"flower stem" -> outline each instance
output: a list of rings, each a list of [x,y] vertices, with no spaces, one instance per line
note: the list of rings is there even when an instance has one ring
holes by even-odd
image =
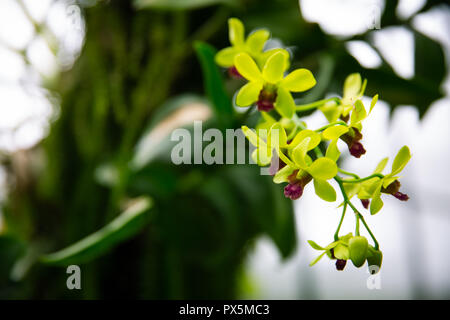
[[[334,101],[337,105],[338,104],[341,102],[340,98],[336,97],[332,97],[334,98],[325,99],[314,102],[309,104],[301,105],[297,105],[296,107],[296,111],[299,112],[306,111],[310,110],[315,109],[323,105],[328,102]]]
[[[375,173],[371,175],[363,178],[360,178],[348,180],[342,180],[343,183],[357,183],[366,181],[377,177],[381,179],[385,176],[380,173]]]
[[[362,215],[351,202],[349,199],[343,186],[343,180],[336,176],[334,179],[338,184],[342,193],[344,200],[344,202],[348,204],[352,209],[357,216],[361,221],[365,227],[372,239],[374,243],[374,246],[375,250],[378,250],[379,246],[378,242],[368,226]]]
[[[348,203],[346,201],[344,204],[343,210],[340,221],[337,228],[335,233],[334,236],[334,240],[337,241],[339,240],[339,232],[344,219]]]
[[[315,132],[319,132],[324,130],[328,128],[333,126],[338,125],[348,126],[348,124],[346,122],[342,121],[337,121],[332,123],[331,123],[324,126],[320,128],[315,130]]]
[[[338,168],[338,171],[345,175],[354,177],[356,179],[360,179],[360,178],[357,174],[346,171],[340,168]]]

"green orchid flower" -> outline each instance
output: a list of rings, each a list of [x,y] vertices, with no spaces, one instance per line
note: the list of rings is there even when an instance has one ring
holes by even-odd
[[[267,59],[261,71],[253,59],[246,53],[241,53],[235,56],[234,63],[239,73],[249,82],[241,88],[236,97],[236,104],[241,107],[246,107],[256,103],[259,111],[271,111],[274,107],[281,116],[290,119],[294,115],[295,109],[295,102],[290,92],[302,92],[310,89],[316,84],[316,80],[310,71],[306,69],[299,69],[295,70],[284,77],[284,73],[287,69],[286,58],[287,51],[282,50],[274,53]]]
[[[354,103],[362,97],[364,93],[367,81],[365,79],[363,82],[359,73],[349,74],[344,83],[343,92],[343,96],[341,100],[341,103],[336,105],[336,102],[329,102],[319,108],[325,116],[330,123],[335,122],[339,119],[347,121],[350,113],[353,109]]]
[[[316,194],[325,201],[332,202],[336,201],[336,193],[333,187],[326,181],[333,178],[337,173],[337,167],[336,162],[329,158],[323,157],[317,159],[313,161],[307,152],[317,147],[321,140],[320,134],[310,130],[301,130],[295,137],[291,143],[287,145],[283,145],[285,137],[285,133],[283,133],[281,142],[272,143],[273,146],[278,147],[277,151],[280,158],[286,165],[276,173],[273,179],[275,183],[289,182],[285,189],[285,196],[294,200],[300,197],[306,184],[313,180],[313,182]],[[283,152],[282,148],[286,149],[287,157]]]
[[[237,54],[242,53],[247,53],[262,67],[269,56],[276,52],[284,50],[280,48],[271,49],[263,52],[263,49],[270,36],[269,30],[263,29],[259,29],[249,34],[247,38],[245,38],[245,29],[243,24],[238,18],[231,18],[228,20],[229,32],[229,39],[231,46],[223,49],[218,52],[215,57],[215,60],[218,65],[225,68],[229,68],[230,75],[238,77],[241,76],[234,65],[234,59]],[[289,64],[289,53],[285,52],[286,63]]]
[[[345,268],[346,262],[350,257],[349,242],[353,235],[351,232],[346,235],[341,237],[340,236],[338,240],[331,243],[325,247],[320,246],[315,242],[309,239],[308,242],[312,248],[319,251],[324,251],[317,257],[311,261],[310,266],[315,265],[325,254],[332,260],[336,260],[336,268],[341,271]]]
[[[218,65],[226,68],[233,67],[234,63],[234,57],[238,54],[244,52],[256,59],[260,59],[261,57],[263,48],[270,35],[269,31],[264,29],[257,30],[253,32],[245,39],[245,29],[243,24],[238,18],[231,18],[228,20],[229,30],[229,38],[231,46],[223,49],[218,52],[215,57],[215,60]]]
[[[381,267],[382,256],[381,251],[375,249],[373,246],[369,245],[367,239],[363,236],[354,236],[351,232],[346,235],[341,237],[337,240],[325,247],[322,247],[313,241],[308,239],[308,242],[314,250],[324,251],[310,263],[310,267],[314,265],[326,254],[330,259],[335,260],[336,258],[336,266],[337,270],[343,270],[347,260],[351,260],[354,266],[359,268],[368,260],[369,266],[375,265]]]
[[[380,211],[383,206],[383,202],[381,199],[381,193],[387,193],[392,195],[402,201],[408,200],[410,198],[405,194],[399,192],[400,183],[398,181],[400,172],[403,170],[411,158],[409,147],[405,146],[400,149],[393,162],[390,173],[381,177],[374,177],[361,183],[358,192],[358,197],[361,199],[372,199],[370,206],[370,211],[372,215]],[[388,161],[388,158],[383,158],[375,169],[374,174],[381,174],[385,167]]]

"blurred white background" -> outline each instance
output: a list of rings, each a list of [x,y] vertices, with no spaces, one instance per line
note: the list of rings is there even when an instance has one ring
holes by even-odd
[[[267,239],[260,240],[248,260],[249,274],[256,290],[248,293],[247,298],[268,298],[272,299],[295,298],[343,299],[438,298],[450,298],[450,261],[448,246],[450,242],[450,190],[449,183],[450,133],[450,83],[448,75],[444,87],[448,97],[435,102],[423,120],[419,122],[417,110],[409,105],[398,108],[389,120],[389,107],[381,100],[365,124],[363,142],[367,152],[362,162],[350,157],[345,160],[344,166],[363,175],[371,172],[380,159],[386,156],[393,158],[400,147],[407,144],[414,155],[403,174],[402,188],[411,198],[406,204],[388,196],[384,196],[385,204],[382,213],[366,218],[379,241],[384,254],[384,262],[381,273],[381,290],[368,290],[365,284],[369,275],[366,268],[356,269],[349,263],[344,272],[336,272],[333,262],[325,258],[312,268],[307,265],[317,254],[305,241],[311,238],[320,244],[329,244],[340,217],[340,210],[318,199],[309,185],[301,200],[295,202],[299,244],[298,253],[287,262],[282,262],[273,244]],[[0,154],[31,147],[45,136],[49,119],[57,111],[58,101],[50,98],[46,91],[41,88],[42,83],[65,68],[70,68],[83,44],[84,28],[82,18],[72,1],[30,0],[22,1],[31,16],[27,18],[15,0],[0,0]],[[381,0],[300,0],[302,12],[307,20],[317,22],[327,32],[344,38],[365,31],[367,27],[367,17],[378,7],[381,11],[385,3]],[[408,78],[414,75],[413,60],[413,36],[404,28],[382,28],[374,34],[373,42],[399,75]],[[414,27],[445,44],[447,63],[450,56],[450,11],[439,9],[424,13],[414,19]],[[365,67],[376,67],[380,62],[379,55],[364,42],[348,42],[348,49]],[[397,13],[406,19],[422,7],[424,0],[402,0]],[[47,20],[49,29],[44,38],[36,34],[30,18],[35,21]],[[352,217],[349,213],[341,232],[354,231]],[[312,126],[322,124],[325,119],[317,112],[309,120]],[[0,200],[4,175],[0,168]],[[60,44],[59,50],[54,51],[54,40]]]

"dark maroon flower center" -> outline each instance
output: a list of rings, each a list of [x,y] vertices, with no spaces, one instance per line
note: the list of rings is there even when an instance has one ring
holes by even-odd
[[[367,209],[369,208],[370,200],[368,199],[361,199],[361,202],[364,208]]]
[[[233,66],[228,68],[228,72],[229,76],[235,78],[239,78],[237,79],[243,78],[241,74],[239,72],[235,66]]]
[[[299,183],[291,184],[290,182],[284,189],[284,193],[285,197],[295,200],[301,197],[303,193],[303,186]]]
[[[357,128],[350,128],[349,132],[341,136],[341,139],[348,145],[349,151],[351,155],[357,158],[360,158],[364,153],[365,155],[366,151],[363,146],[359,141],[362,139],[362,135]]]
[[[266,112],[270,111],[274,108],[274,104],[276,100],[277,95],[276,91],[271,89],[263,88],[260,92],[257,103],[258,109],[259,111],[263,111]]]
[[[409,198],[409,196],[399,191],[401,185],[399,181],[397,180],[396,180],[393,182],[385,188],[382,188],[381,192],[393,195],[393,196],[401,201],[407,201]]]
[[[340,271],[344,270],[347,261],[346,260],[338,259],[336,262],[336,268],[339,272]]]

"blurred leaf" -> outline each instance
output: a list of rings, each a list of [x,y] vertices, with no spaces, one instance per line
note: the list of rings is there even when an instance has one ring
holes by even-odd
[[[285,258],[292,254],[296,246],[296,238],[294,212],[292,201],[284,197],[282,186],[272,183],[272,176],[263,176],[260,172],[260,168],[253,166],[235,166],[228,168],[228,173],[227,177],[233,181],[236,189],[240,192],[249,203],[249,213],[257,225],[261,228],[263,232],[270,236],[280,251],[281,255]]]
[[[143,167],[159,155],[163,153],[170,154],[170,148],[173,144],[170,140],[170,136],[174,129],[184,127],[192,124],[195,120],[204,121],[210,118],[211,112],[205,100],[201,97],[193,95],[183,95],[170,99],[158,108],[149,125],[140,139],[137,144],[134,157],[131,162],[132,169],[138,170]]]
[[[52,265],[64,265],[85,263],[100,256],[119,243],[125,241],[138,233],[146,224],[149,218],[148,213],[152,206],[151,198],[139,198],[127,209],[120,215],[103,228],[70,246],[57,252],[45,255],[41,257],[41,262]]]
[[[225,89],[222,73],[220,71],[214,60],[214,57],[217,51],[211,46],[205,43],[197,42],[194,46],[202,68],[205,89],[208,97],[212,104],[213,109],[219,123],[225,127],[229,127],[232,121],[233,111],[232,101]]]
[[[22,242],[14,238],[9,236],[4,235],[0,237],[0,287],[3,287],[10,280],[10,276],[11,270],[16,261],[25,253],[25,244]]]
[[[444,52],[442,47],[439,43],[417,31],[414,31],[415,47],[415,76],[414,78],[421,82],[430,86],[439,87],[443,81],[446,74],[446,66]]]
[[[238,4],[240,0],[134,0],[134,6],[139,9],[157,9],[174,10],[178,10],[195,9],[213,5],[222,4],[229,5],[233,6]]]

